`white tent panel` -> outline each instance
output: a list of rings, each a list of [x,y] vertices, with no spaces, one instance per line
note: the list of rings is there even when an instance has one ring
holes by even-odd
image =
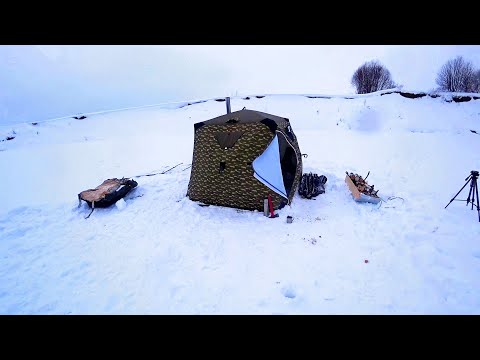
[[[288,199],[284,185],[281,167],[278,138],[276,134],[275,137],[267,148],[259,157],[254,160],[252,164],[254,171],[254,177],[273,191]]]

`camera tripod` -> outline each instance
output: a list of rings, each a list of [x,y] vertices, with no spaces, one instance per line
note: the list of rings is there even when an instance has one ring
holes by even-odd
[[[471,202],[471,210],[475,206],[479,215],[479,223],[480,221],[480,207],[479,202],[478,187],[477,180],[479,176],[479,172],[477,171],[471,171],[470,175],[465,179],[466,183],[450,201],[445,207],[446,208],[450,205],[464,188],[466,187],[470,180],[470,190],[468,196],[466,200],[456,200],[459,201],[466,201],[467,203],[467,207],[470,202]],[[475,202],[475,194],[476,196],[476,205]]]

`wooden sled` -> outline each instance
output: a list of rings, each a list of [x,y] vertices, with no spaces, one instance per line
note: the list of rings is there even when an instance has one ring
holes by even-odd
[[[353,197],[356,202],[367,202],[377,204],[382,200],[378,197],[374,197],[361,193],[354,184],[348,175],[346,175],[345,181],[353,196]]]

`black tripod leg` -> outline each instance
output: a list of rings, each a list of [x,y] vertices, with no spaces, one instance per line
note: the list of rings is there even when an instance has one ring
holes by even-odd
[[[470,202],[472,194],[473,187],[474,183],[472,178],[470,185],[470,188],[468,196],[466,200],[466,206],[468,206]],[[473,205],[472,208],[473,210]]]
[[[471,186],[472,202],[471,210],[473,210],[475,199],[475,192],[476,184],[475,179],[472,179]],[[470,198],[470,194],[469,197],[467,199],[467,205]]]
[[[450,201],[445,207],[446,208],[450,205],[451,201],[452,203],[453,201],[460,193],[466,186],[469,182],[469,180],[471,176],[471,174],[468,178],[467,176],[467,181],[464,185],[458,192]]]
[[[479,223],[480,221],[480,209],[479,202],[478,189],[478,185],[476,181],[476,178],[475,181],[475,188],[477,199],[477,210],[479,218]]]

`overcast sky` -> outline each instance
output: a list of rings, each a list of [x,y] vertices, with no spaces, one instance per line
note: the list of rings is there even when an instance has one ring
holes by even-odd
[[[423,45],[313,45],[309,46],[291,45],[247,45],[138,46],[106,46],[102,45],[86,46],[74,45],[22,46],[0,45],[0,125],[15,122],[42,120],[79,113],[168,102],[240,95],[265,94],[352,94],[356,92],[349,82],[355,70],[366,61],[379,60],[391,73],[393,80],[407,89],[428,91],[436,87],[435,78],[440,67],[451,58],[462,55],[480,69],[480,45],[461,46]]]

